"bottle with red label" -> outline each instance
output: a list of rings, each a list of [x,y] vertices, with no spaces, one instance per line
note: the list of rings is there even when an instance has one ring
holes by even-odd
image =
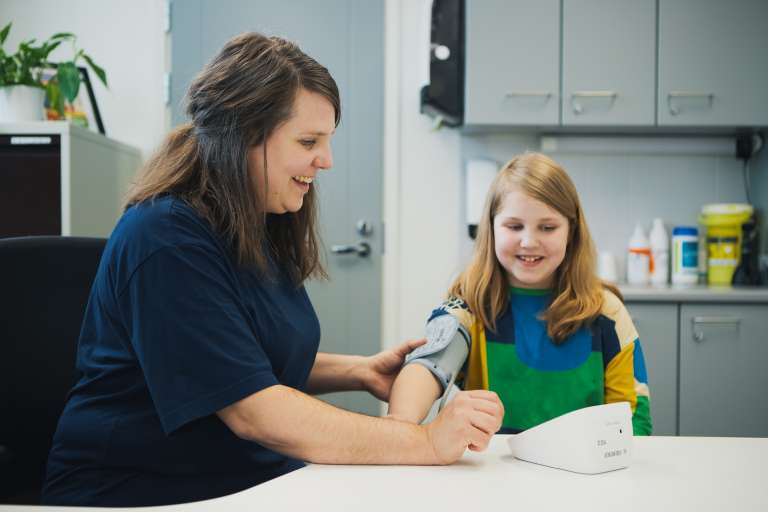
[[[641,224],[638,222],[628,244],[627,267],[627,282],[632,285],[647,285],[650,280],[650,273],[651,251],[650,244]]]

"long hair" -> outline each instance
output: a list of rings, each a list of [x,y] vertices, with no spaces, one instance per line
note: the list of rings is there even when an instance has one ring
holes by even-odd
[[[266,171],[263,191],[258,191],[248,171],[248,150],[265,142],[275,129],[291,117],[295,98],[302,88],[321,95],[334,107],[337,126],[341,115],[339,91],[328,70],[303,52],[294,44],[278,37],[269,37],[256,33],[246,33],[231,39],[193,81],[187,93],[186,112],[190,121],[172,131],[152,158],[148,161],[127,197],[125,208],[167,194],[174,194],[199,212],[228,244],[240,265],[253,267],[264,274],[269,274],[269,259],[273,258],[297,285],[309,277],[327,277],[320,260],[320,243],[317,231],[317,198],[313,186],[305,196],[302,208],[297,212],[268,216],[264,199],[267,195]],[[263,167],[267,168],[266,144]]]
[[[619,291],[612,285],[602,282],[595,274],[595,251],[575,186],[565,171],[554,161],[541,153],[525,153],[514,158],[505,165],[495,178],[488,193],[478,231],[474,254],[468,266],[451,285],[448,295],[462,298],[474,314],[487,326],[495,331],[496,319],[507,309],[509,298],[509,283],[507,274],[495,256],[494,219],[500,208],[507,193],[517,187],[530,197],[543,203],[563,215],[568,221],[569,230],[565,258],[554,274],[553,300],[541,318],[547,322],[547,333],[554,342],[559,344],[584,325],[590,324],[601,312],[606,288],[621,298]]]

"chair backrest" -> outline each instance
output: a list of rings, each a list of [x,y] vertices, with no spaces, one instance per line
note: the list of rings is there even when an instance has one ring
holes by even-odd
[[[106,241],[100,238],[54,237],[0,238],[0,475],[0,503],[19,503],[34,502],[38,497],[51,440],[68,393],[75,381],[75,356],[83,317],[90,291]]]

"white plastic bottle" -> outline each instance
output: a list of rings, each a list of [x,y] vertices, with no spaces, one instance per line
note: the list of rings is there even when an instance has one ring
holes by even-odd
[[[667,284],[669,277],[669,241],[666,229],[661,218],[655,218],[649,235],[651,253],[650,274],[650,280],[651,284],[658,286]]]
[[[650,276],[650,264],[651,252],[649,242],[643,229],[642,224],[638,223],[630,240],[628,246],[627,269],[627,280],[629,284],[636,285],[644,285],[648,284]]]
[[[673,229],[672,236],[672,262],[672,281],[673,285],[693,285],[697,284],[699,278],[698,273],[698,248],[699,244],[697,227],[679,226]]]

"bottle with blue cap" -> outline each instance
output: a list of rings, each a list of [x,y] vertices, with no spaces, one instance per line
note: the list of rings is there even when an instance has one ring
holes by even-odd
[[[675,285],[695,285],[698,281],[698,230],[696,227],[684,226],[678,226],[673,229],[672,236],[672,283]]]

